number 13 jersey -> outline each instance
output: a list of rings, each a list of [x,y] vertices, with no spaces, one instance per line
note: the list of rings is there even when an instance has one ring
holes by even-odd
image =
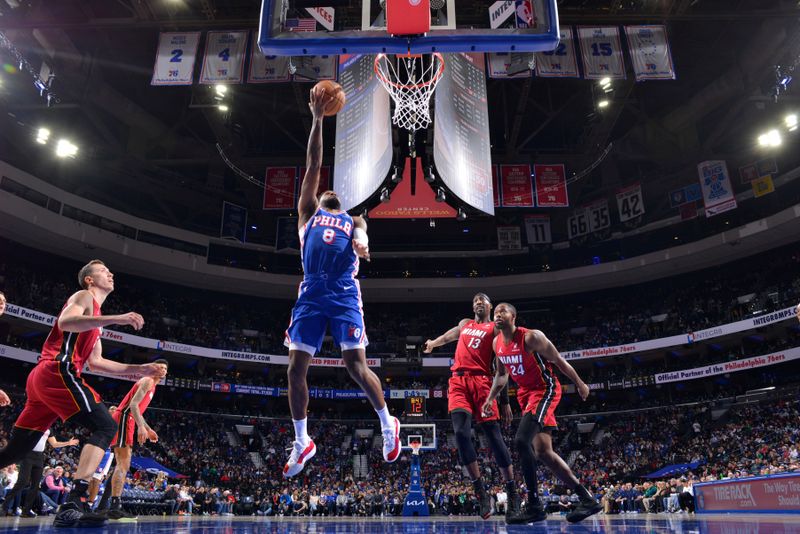
[[[473,373],[483,373],[488,376],[493,375],[492,365],[494,357],[492,349],[492,344],[495,334],[495,326],[494,322],[479,323],[471,319],[461,330],[458,341],[453,365],[451,371],[463,371]]]

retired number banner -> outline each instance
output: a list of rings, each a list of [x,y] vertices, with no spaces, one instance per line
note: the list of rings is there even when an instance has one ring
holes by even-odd
[[[294,209],[297,167],[268,167],[266,171],[263,204],[263,209]]]
[[[490,78],[510,79],[513,78],[524,78],[533,76],[531,68],[524,68],[513,74],[509,74],[509,70],[515,62],[522,58],[523,54],[515,54],[504,52],[497,53],[487,53],[487,65]],[[533,57],[532,54],[524,54],[528,61]],[[522,66],[527,67],[527,65]]]
[[[617,78],[625,78],[625,72],[623,56],[618,27],[579,27],[578,32],[584,69],[584,77],[588,79]]]
[[[503,207],[534,207],[531,179],[530,165],[500,165],[502,196]]]
[[[616,196],[620,222],[625,222],[632,219],[635,219],[643,215],[645,211],[642,194],[641,184],[636,184],[617,191]]]
[[[548,215],[526,215],[524,219],[528,244],[547,244],[552,242],[550,218]]]
[[[698,173],[703,195],[706,217],[711,217],[736,208],[737,204],[732,187],[731,182],[725,161],[715,161],[704,161],[698,165]]]
[[[569,207],[568,195],[564,165],[534,165],[534,170],[536,194],[536,203],[538,207]]]
[[[629,49],[635,73],[636,81],[667,79],[675,79],[675,72],[665,26],[661,25],[646,25],[642,26],[625,26]]]
[[[589,221],[589,211],[582,207],[581,209],[574,211],[567,221],[568,238],[571,240],[589,233],[591,229]]]
[[[155,86],[164,85],[191,85],[193,81],[193,74],[198,45],[200,38],[200,32],[189,32],[175,33],[171,32],[160,34],[153,75],[150,84]]]
[[[578,69],[573,33],[571,28],[562,28],[560,31],[560,43],[554,51],[535,53],[536,67],[536,74],[541,77],[550,77],[579,78],[580,76]]]
[[[211,31],[207,33],[205,53],[200,81],[201,84],[231,83],[241,83],[243,78],[243,70],[248,31],[219,32]]]
[[[264,56],[258,45],[258,32],[251,32],[251,48],[250,65],[248,75],[248,83],[255,83],[286,82],[290,80],[289,67],[289,56]]]
[[[610,219],[609,208],[607,199],[601,199],[588,205],[586,209],[589,215],[590,228],[591,232],[596,232],[610,227]]]

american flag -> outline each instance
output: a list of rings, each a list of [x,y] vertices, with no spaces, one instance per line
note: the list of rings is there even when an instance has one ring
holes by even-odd
[[[311,18],[286,18],[285,26],[288,31],[303,32],[311,32],[317,30],[317,23],[315,19]]]

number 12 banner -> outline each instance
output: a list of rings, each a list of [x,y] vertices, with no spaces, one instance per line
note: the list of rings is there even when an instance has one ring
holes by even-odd
[[[619,31],[618,27],[579,27],[577,30],[581,48],[585,78],[589,79],[616,78],[625,78],[625,69]]]
[[[205,55],[200,80],[200,84],[233,83],[241,83],[243,78],[243,71],[248,32],[244,31],[222,32],[212,31],[207,33]]]
[[[198,44],[200,39],[200,32],[168,32],[160,34],[159,42],[151,85],[157,86],[162,85],[191,85],[193,81],[193,73]]]

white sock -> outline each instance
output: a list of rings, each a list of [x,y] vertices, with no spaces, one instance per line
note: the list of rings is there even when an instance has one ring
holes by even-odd
[[[310,442],[310,438],[307,433],[307,418],[299,420],[294,420],[293,418],[293,423],[295,431],[296,440],[302,444],[306,445]]]
[[[382,429],[389,428],[393,427],[393,419],[388,409],[388,405],[385,405],[383,409],[379,410],[375,410],[380,420]]]

